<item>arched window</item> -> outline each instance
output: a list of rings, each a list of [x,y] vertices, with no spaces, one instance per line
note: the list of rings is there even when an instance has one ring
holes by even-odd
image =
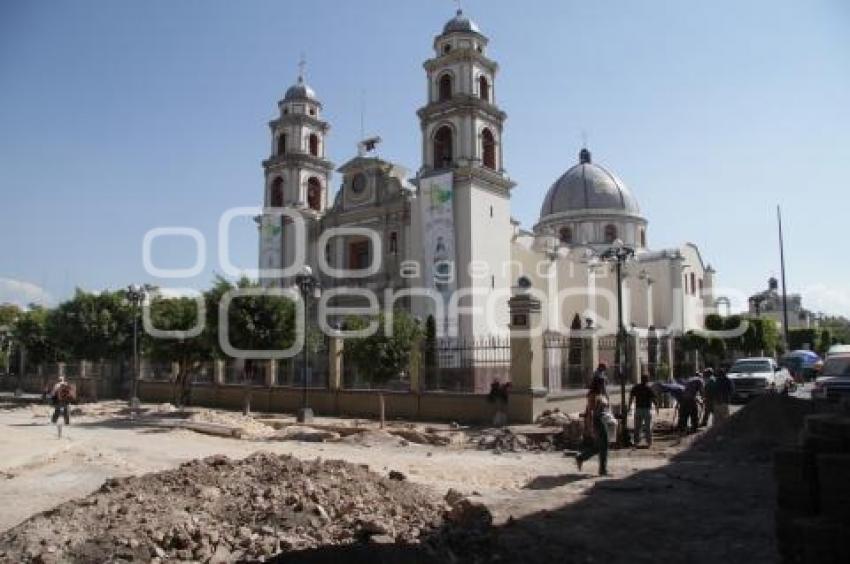
[[[451,128],[447,124],[438,129],[433,138],[433,166],[436,168],[446,168],[450,166],[453,160],[453,136]]]
[[[284,195],[283,180],[281,177],[277,177],[273,182],[270,191],[270,207],[282,207],[284,200]]]
[[[282,155],[286,153],[287,143],[286,134],[282,134],[278,137],[277,144],[277,155]]]
[[[489,83],[485,75],[481,75],[478,80],[479,84],[479,95],[481,99],[488,101],[490,100],[490,92]]]
[[[617,228],[614,224],[609,224],[605,226],[604,235],[604,241],[607,243],[613,243],[618,237],[618,233]]]
[[[448,100],[452,98],[452,79],[449,74],[445,74],[440,77],[438,85],[438,101],[444,101]]]
[[[315,177],[310,177],[308,181],[307,190],[307,199],[308,207],[314,210],[319,211],[321,208],[321,182]]]
[[[691,293],[696,296],[696,280],[695,273],[691,272],[690,275],[690,283]]]
[[[494,169],[496,168],[496,161],[495,140],[493,134],[489,129],[485,128],[482,132],[482,156],[483,166],[487,168]]]
[[[319,156],[319,137],[315,134],[310,134],[308,139],[309,149],[309,153],[313,156]]]
[[[640,229],[640,243],[641,247],[646,247],[646,234],[644,229]]]
[[[568,244],[572,243],[573,239],[573,235],[571,227],[562,227],[559,231],[559,238],[561,243]]]

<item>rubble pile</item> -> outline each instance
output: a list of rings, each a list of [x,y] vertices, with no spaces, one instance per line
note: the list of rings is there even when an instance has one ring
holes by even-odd
[[[579,426],[578,439],[574,442],[566,429],[551,433],[536,433],[530,434],[516,433],[507,428],[499,429],[489,429],[482,432],[480,436],[472,438],[479,450],[491,450],[497,454],[508,452],[514,453],[519,452],[550,452],[559,451],[567,448],[571,448],[580,441],[581,432]]]
[[[543,411],[536,421],[538,425],[550,427],[561,427],[570,425],[576,420],[570,416],[557,408],[553,410],[547,410]]]
[[[776,450],[774,457],[774,473],[777,483],[776,535],[779,551],[785,562],[803,563],[850,562],[850,483],[847,479],[850,474],[850,416],[830,413],[807,416],[799,446]]]
[[[238,413],[216,410],[206,409],[202,409],[192,413],[188,420],[193,423],[208,423],[230,427],[238,432],[237,435],[244,438],[270,438],[278,432],[272,427],[250,416],[246,416]]]
[[[83,499],[68,502],[35,517],[0,535],[0,562],[133,561],[152,562],[174,561],[226,562],[263,561],[280,552],[356,543],[391,544],[414,547],[427,546],[429,552],[450,550],[454,543],[472,546],[471,537],[487,536],[490,522],[486,508],[462,498],[448,500],[448,504],[425,489],[394,476],[382,477],[363,466],[337,461],[302,462],[292,457],[260,452],[238,462],[219,455],[184,464],[176,469],[143,476],[108,480],[100,490]]]

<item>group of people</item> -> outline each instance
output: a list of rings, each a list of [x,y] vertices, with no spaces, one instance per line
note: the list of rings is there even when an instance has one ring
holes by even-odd
[[[676,400],[678,412],[677,421],[677,428],[681,433],[696,432],[699,427],[707,426],[710,417],[715,424],[729,417],[729,408],[734,392],[734,383],[727,376],[725,370],[719,370],[716,374],[712,368],[707,368],[688,379],[678,379],[672,383],[658,383],[659,388],[668,393]]]
[[[658,414],[660,410],[660,398],[663,393],[669,393],[677,402],[677,429],[682,432],[694,432],[701,426],[707,426],[710,416],[716,424],[729,417],[729,408],[734,392],[734,384],[721,369],[716,375],[712,368],[707,369],[686,380],[677,379],[673,382],[650,384],[648,375],[642,375],[639,383],[633,386],[629,394],[628,407],[630,411],[634,404],[634,445],[640,445],[642,436],[648,446],[652,445],[652,433],[653,413]],[[577,468],[581,470],[583,463],[594,455],[599,457],[599,475],[607,475],[608,446],[611,427],[616,428],[616,419],[611,413],[606,381],[607,365],[601,362],[593,375],[588,389],[584,420],[585,434],[581,451],[575,457]]]

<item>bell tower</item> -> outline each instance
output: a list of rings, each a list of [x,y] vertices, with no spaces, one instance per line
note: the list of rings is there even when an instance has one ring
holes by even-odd
[[[278,101],[279,115],[269,123],[271,134],[271,156],[262,162],[265,180],[264,207],[267,211],[260,221],[260,269],[283,268],[291,265],[296,255],[294,244],[306,245],[305,257],[307,264],[315,264],[312,246],[319,220],[329,206],[328,191],[334,165],[326,157],[326,136],[331,126],[321,118],[322,106],[315,92],[306,82],[304,76],[305,63],[302,56],[296,83],[288,88],[282,100]],[[299,214],[306,222],[306,240],[297,241],[290,220],[272,212],[284,207]],[[281,280],[264,280],[264,284],[277,286],[285,282]]]
[[[499,65],[487,55],[489,41],[476,24],[458,8],[455,17],[448,21],[433,43],[434,56],[423,63],[427,80],[426,104],[418,110],[422,134],[422,165],[419,172],[420,189],[427,178],[451,173],[453,201],[456,289],[467,296],[459,301],[461,308],[485,308],[490,295],[496,295],[498,303],[491,314],[460,315],[457,323],[458,331],[463,337],[477,337],[505,330],[508,318],[507,303],[511,286],[510,274],[511,242],[510,193],[515,184],[507,175],[504,166],[502,143],[504,122],[507,116],[498,106],[495,85]]]

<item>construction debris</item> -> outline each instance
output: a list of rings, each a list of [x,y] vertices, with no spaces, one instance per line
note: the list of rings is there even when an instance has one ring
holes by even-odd
[[[257,453],[239,462],[220,455],[187,463],[173,470],[137,477],[107,480],[100,490],[84,499],[68,502],[32,518],[0,536],[0,562],[184,561],[219,562],[262,561],[280,552],[354,543],[378,536],[388,542],[416,546],[427,536],[446,528],[442,518],[448,508],[451,526],[490,526],[489,512],[479,504],[458,500],[450,507],[426,489],[394,476],[386,478],[357,465],[336,461],[303,462],[290,456]]]

